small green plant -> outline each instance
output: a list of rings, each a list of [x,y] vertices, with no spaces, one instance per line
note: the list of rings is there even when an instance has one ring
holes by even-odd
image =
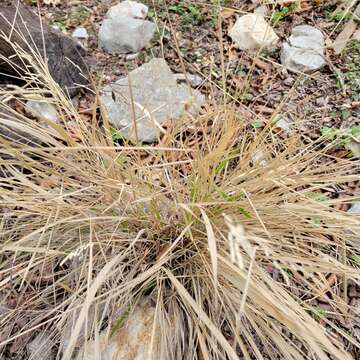
[[[188,27],[191,25],[197,25],[201,24],[204,20],[204,17],[202,13],[201,8],[194,4],[188,3],[181,1],[180,3],[173,5],[169,6],[169,11],[181,15],[182,19],[181,23],[182,27]]]
[[[339,22],[344,21],[342,22],[346,22],[349,21],[352,17],[351,13],[347,11],[343,11],[341,10],[335,11],[325,10],[325,16],[327,19]]]
[[[271,17],[271,22],[273,26],[275,26],[287,16],[295,12],[299,9],[300,6],[299,1],[293,1],[289,6],[285,6],[283,7],[279,10],[274,12]]]
[[[328,200],[328,198],[326,194],[320,192],[314,191],[315,192],[311,192],[308,194],[309,198],[310,198],[315,201],[319,201],[320,202]]]
[[[124,138],[119,131],[113,128],[110,129],[112,140],[115,141],[119,141],[124,140]]]
[[[88,8],[82,5],[80,5],[70,10],[69,14],[70,20],[72,24],[81,24],[90,16],[90,12]]]
[[[351,147],[349,149],[349,144],[351,144],[353,137],[358,136],[360,133],[360,126],[358,125],[354,125],[349,129],[340,129],[332,127],[324,127],[320,129],[321,136],[326,140],[330,141],[331,142],[336,142],[352,152]]]
[[[211,0],[211,23],[213,27],[216,27],[218,22],[219,9],[220,11],[222,6],[223,7],[230,6],[231,2],[230,0],[220,0],[220,7],[219,5],[219,1],[217,0]]]
[[[351,134],[352,136],[356,136],[360,135],[360,125],[355,125],[351,127]]]
[[[324,127],[320,129],[320,131],[321,135],[328,140],[332,141],[335,140],[336,137],[339,130],[339,129],[336,128]]]
[[[315,317],[315,319],[319,320],[320,319],[325,317],[326,315],[326,311],[320,307],[318,306],[314,306],[306,305],[305,307],[309,314],[310,314]]]
[[[255,121],[251,123],[251,126],[256,129],[259,128],[263,127],[264,125],[263,121],[259,120],[255,120]]]
[[[271,17],[271,22],[273,26],[275,26],[289,14],[290,10],[288,7],[283,7],[283,8],[279,10],[274,12]]]
[[[65,19],[63,18],[59,18],[58,20],[53,23],[53,25],[57,26],[61,31],[66,31]]]

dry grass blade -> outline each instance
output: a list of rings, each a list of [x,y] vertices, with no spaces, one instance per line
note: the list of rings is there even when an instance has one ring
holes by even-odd
[[[194,300],[182,285],[176,278],[173,274],[166,269],[164,269],[167,275],[174,285],[179,294],[180,297],[184,299],[185,303],[187,303],[197,315],[200,319],[200,321],[204,323],[209,329],[219,343],[221,347],[225,350],[230,359],[237,360],[238,356],[234,350],[230,345],[223,335],[206,314],[201,307]]]
[[[218,270],[217,261],[218,256],[217,254],[217,250],[216,241],[213,229],[209,219],[204,210],[200,208],[200,211],[202,215],[207,233],[207,235],[209,250],[211,261],[212,269],[214,280],[215,291],[216,291],[217,285]]]

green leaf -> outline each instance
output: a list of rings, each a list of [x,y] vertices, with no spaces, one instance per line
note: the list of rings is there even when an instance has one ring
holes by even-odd
[[[112,139],[113,141],[124,140],[124,138],[119,131],[113,128],[110,129]]]
[[[271,17],[271,21],[273,26],[276,26],[282,19],[286,17],[290,10],[288,7],[285,7],[278,11],[276,11],[274,12]]]
[[[352,254],[351,258],[353,262],[354,261],[357,265],[360,265],[360,254]]]
[[[324,127],[320,129],[320,132],[323,137],[329,140],[333,141],[336,137],[338,130],[339,129],[327,127]]]
[[[315,316],[315,318],[322,318],[326,316],[326,311],[318,306],[305,305],[305,310],[309,312],[311,314]]]
[[[260,128],[264,126],[264,124],[261,120],[258,120],[254,121],[251,125],[252,127],[256,129],[256,128]]]
[[[110,334],[110,338],[113,336],[121,329],[128,317],[129,316],[131,307],[129,305],[127,309],[115,322],[115,323],[111,329]]]
[[[251,219],[252,217],[252,216],[248,211],[243,208],[240,207],[239,209],[240,213],[246,217],[246,218]]]
[[[355,125],[351,127],[351,134],[354,136],[356,136],[360,134],[360,125]]]
[[[215,174],[218,174],[228,165],[229,161],[230,160],[226,159],[222,161],[217,165],[217,167],[215,169]]]
[[[309,198],[310,198],[315,201],[324,201],[328,200],[327,195],[323,193],[319,192],[311,192],[308,194]]]

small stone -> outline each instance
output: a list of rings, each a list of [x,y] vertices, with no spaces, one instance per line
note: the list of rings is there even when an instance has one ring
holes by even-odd
[[[88,38],[88,34],[86,29],[83,27],[77,27],[72,34],[73,37],[79,39],[86,39]]]
[[[141,19],[145,19],[148,13],[148,7],[144,4],[133,1],[123,1],[117,5],[114,6],[109,9],[106,15],[106,18],[116,18],[125,16],[126,17],[136,18]]]
[[[327,105],[328,103],[328,98],[326,97],[320,97],[316,99],[316,105],[321,106],[319,107],[323,107]]]
[[[47,331],[43,331],[36,336],[31,342],[27,344],[27,350],[29,357],[29,359],[34,360],[50,360],[55,359],[54,344],[51,338],[51,334]]]
[[[309,25],[300,25],[293,28],[292,33],[289,39],[291,46],[296,47],[302,49],[311,49],[318,52],[319,54],[323,54],[324,48],[324,37],[321,31]]]
[[[188,80],[190,84],[190,85],[195,88],[201,85],[203,81],[202,77],[199,76],[195,74],[184,74],[178,73],[180,74],[174,74],[174,76],[177,82],[180,83],[187,83]]]
[[[160,135],[161,124],[171,119],[174,120],[178,119],[188,111],[195,115],[205,100],[204,96],[197,90],[193,90],[191,95],[189,87],[183,84],[177,84],[176,79],[164,59],[156,58],[138,68],[130,72],[128,77],[120,79],[114,83],[105,86],[102,90],[101,100],[107,113],[111,125],[120,130],[124,137],[132,141],[136,142],[136,130],[138,139],[141,142],[150,143],[156,141]],[[135,112],[136,127],[134,125],[134,120],[133,107]],[[131,94],[129,88],[129,76],[131,83]],[[133,99],[133,106],[130,100]]]
[[[352,205],[348,211],[348,213],[353,214],[360,215],[360,203],[354,203],[356,204],[352,204]]]
[[[155,24],[149,21],[131,18],[131,17],[120,16],[120,17],[104,19],[99,32],[99,47],[112,54],[119,54],[136,53],[149,44],[156,30]]]
[[[247,14],[237,19],[236,24],[229,30],[229,35],[238,47],[243,50],[257,50],[264,47],[268,47],[275,44],[278,40],[278,37],[274,31],[271,27],[265,20],[263,16],[255,14]]]
[[[295,79],[291,77],[287,77],[284,81],[284,84],[287,86],[292,86],[294,84],[295,80]]]
[[[312,72],[321,68],[325,65],[324,52],[324,38],[321,32],[317,29],[308,25],[301,25],[294,28],[288,42],[283,42],[281,53],[281,62],[288,69],[297,72]]]
[[[354,33],[353,38],[354,40],[359,41],[360,41],[360,29],[359,29]]]
[[[126,60],[128,61],[135,60],[137,57],[138,59],[139,53],[133,53],[135,54],[130,54],[126,55]]]
[[[252,161],[254,165],[259,165],[263,167],[265,167],[268,165],[268,161],[266,159],[264,152],[260,150],[256,150],[252,157]]]
[[[291,123],[287,118],[283,117],[282,117],[277,121],[276,122],[276,127],[280,128],[281,129],[286,133],[290,133],[291,131]]]
[[[55,122],[59,121],[58,114],[56,109],[54,105],[50,103],[45,99],[40,101],[35,100],[31,100],[27,101],[25,108],[34,116],[51,120]]]

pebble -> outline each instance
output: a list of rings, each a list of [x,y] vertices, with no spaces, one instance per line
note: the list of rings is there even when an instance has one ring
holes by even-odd
[[[295,80],[295,79],[291,77],[287,77],[283,82],[286,86],[292,86],[294,84]]]
[[[137,53],[148,45],[153,37],[156,29],[155,24],[149,21],[122,16],[121,17],[104,19],[99,32],[99,47],[112,54],[120,54]]]
[[[348,211],[348,213],[353,214],[360,215],[360,203],[354,203],[356,204],[352,204],[352,205]]]
[[[72,34],[73,37],[79,39],[86,39],[88,38],[88,34],[86,29],[83,27],[77,27]]]

